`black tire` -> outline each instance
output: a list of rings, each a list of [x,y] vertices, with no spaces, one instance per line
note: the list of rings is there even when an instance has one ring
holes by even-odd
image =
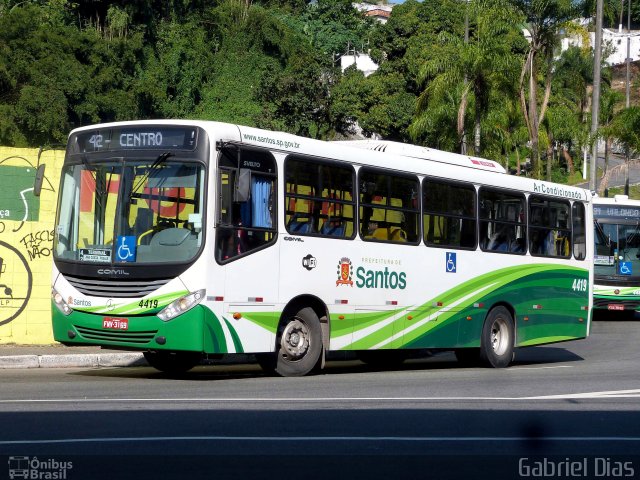
[[[281,323],[277,340],[275,357],[273,361],[273,371],[277,374],[284,377],[304,376],[311,372],[320,361],[323,350],[322,339],[322,331],[319,319],[312,308],[307,307],[300,310],[294,315],[287,318]],[[259,355],[259,364],[268,371],[271,364],[265,361],[264,355]]]
[[[454,351],[457,361],[463,366],[471,367],[472,366],[478,366],[480,363],[480,348],[461,348]]]
[[[504,306],[498,306],[490,311],[483,326],[480,351],[480,359],[485,365],[497,368],[505,368],[511,363],[514,357],[515,334],[514,321],[509,311]]]
[[[149,365],[162,372],[172,374],[179,374],[187,372],[199,364],[202,360],[202,354],[195,352],[179,352],[157,351],[148,351],[143,353],[144,356]]]
[[[379,369],[384,369],[388,368],[390,369],[400,366],[408,357],[408,352],[401,350],[365,350],[363,351],[358,351],[356,354],[359,360],[366,364]]]

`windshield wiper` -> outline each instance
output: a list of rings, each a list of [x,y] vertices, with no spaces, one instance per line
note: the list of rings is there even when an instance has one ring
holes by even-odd
[[[611,246],[610,238],[606,235],[602,227],[599,222],[596,220],[594,221],[597,231],[596,233],[598,233],[601,240],[601,243],[609,247]]]
[[[133,186],[131,191],[130,198],[137,192],[139,188],[143,186],[148,179],[150,175],[150,173],[154,170],[162,163],[168,158],[174,155],[173,153],[169,152],[164,152],[156,158],[156,159],[147,169],[145,173],[139,181]]]

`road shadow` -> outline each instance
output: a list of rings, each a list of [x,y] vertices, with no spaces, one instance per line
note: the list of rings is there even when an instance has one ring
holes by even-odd
[[[182,374],[169,374],[158,371],[149,366],[135,367],[102,368],[70,372],[69,375],[103,377],[114,377],[157,380],[196,381],[229,380],[278,377],[264,371],[257,363],[232,363],[228,361],[223,364],[210,363],[206,365],[202,365]],[[387,365],[373,365],[361,362],[352,354],[333,354],[319,375],[346,375],[363,374],[381,371],[399,371],[486,370],[484,366],[466,366],[458,362],[453,351],[430,351],[421,357],[409,359],[402,363],[394,363]],[[537,346],[517,349],[512,366],[553,365],[582,361],[585,359],[565,348],[554,346]]]

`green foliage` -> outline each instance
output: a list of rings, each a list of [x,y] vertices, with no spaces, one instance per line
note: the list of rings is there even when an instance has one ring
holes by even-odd
[[[640,107],[632,107],[622,110],[614,119],[611,126],[612,133],[633,151],[640,152]]]
[[[163,0],[75,2],[71,0],[0,0],[0,144],[30,146],[64,141],[70,128],[98,122],[143,118],[200,118],[281,130],[318,138],[370,135],[403,142],[409,141],[458,152],[463,133],[470,152],[478,132],[480,153],[511,168],[553,145],[561,155],[548,173],[560,181],[581,162],[580,150],[588,141],[592,67],[591,52],[573,47],[557,57],[558,36],[579,8],[592,8],[574,0],[409,0],[395,7],[387,24],[378,24],[357,11],[349,0],[213,0]],[[619,139],[640,150],[640,114],[633,109],[620,111],[622,99],[608,88],[607,69],[601,99],[600,136]],[[367,77],[353,67],[342,73],[336,66],[338,56],[354,49],[360,54],[369,53],[380,69]],[[534,136],[524,119],[533,104],[544,118]],[[610,23],[619,17],[619,2],[607,0],[605,6]],[[527,95],[534,84],[532,101],[523,108],[519,94]],[[534,37],[529,44],[521,32],[525,24]],[[543,106],[547,81],[552,81],[547,106]],[[467,12],[469,40],[464,39]],[[533,72],[535,82],[528,83],[529,72]]]
[[[356,48],[362,51],[369,44],[369,33],[373,26],[372,21],[353,7],[351,0],[319,0],[308,4],[306,8],[301,15],[287,15],[283,20],[293,29],[304,35],[308,40],[312,47],[329,56],[341,54],[352,48]]]

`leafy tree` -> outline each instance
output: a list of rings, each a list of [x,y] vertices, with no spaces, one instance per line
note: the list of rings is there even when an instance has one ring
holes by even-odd
[[[562,53],[559,59],[553,65],[554,73],[548,107],[548,121],[543,122],[548,137],[556,141],[561,154],[567,165],[569,175],[573,175],[575,168],[574,156],[587,146],[589,134],[588,115],[591,88],[593,81],[593,57],[587,48],[571,47]],[[547,178],[551,179],[551,161],[547,166]],[[549,155],[550,161],[553,156]]]
[[[458,32],[441,32],[438,36],[437,41],[422,68],[419,79],[426,87],[420,96],[418,104],[417,119],[414,125],[414,130],[419,130],[420,116],[427,111],[426,105],[431,101],[437,101],[454,86],[462,86],[457,115],[457,132],[459,143],[463,143],[466,112],[470,94],[474,102],[474,130],[475,134],[474,149],[476,155],[480,155],[481,121],[488,114],[490,94],[492,88],[508,90],[513,81],[514,73],[519,67],[518,49],[524,47],[519,29],[519,16],[510,4],[499,0],[475,0],[467,4],[469,21],[468,40]]]
[[[311,62],[309,57],[291,58],[286,68],[282,72],[269,71],[264,75],[260,84],[257,97],[268,103],[257,125],[266,128],[284,130],[299,135],[317,138],[323,137],[329,132],[328,119],[328,77],[324,75],[320,64],[316,62]]]
[[[515,5],[519,7],[526,17],[527,21],[527,28],[530,36],[529,45],[525,57],[520,76],[519,86],[521,106],[530,137],[532,158],[532,168],[535,176],[539,178],[541,174],[539,139],[540,127],[544,119],[551,93],[551,87],[553,76],[553,62],[554,50],[558,44],[560,31],[569,25],[570,21],[576,17],[580,10],[580,3],[573,0],[514,0]],[[539,81],[545,86],[542,98],[538,95]]]
[[[309,3],[301,15],[288,15],[282,19],[291,27],[308,38],[312,46],[326,55],[337,55],[347,53],[347,50],[355,49],[361,52],[368,47],[370,33],[373,27],[373,21],[355,8],[350,0],[320,0]]]
[[[338,134],[347,136],[356,135],[358,132],[358,119],[365,115],[369,99],[372,95],[371,83],[367,81],[363,73],[353,65],[345,70],[343,74],[338,80],[331,90],[331,101],[329,114],[331,123]]]
[[[203,94],[203,86],[211,75],[212,66],[216,65],[214,56],[215,38],[211,39],[198,20],[192,19],[186,22],[162,21],[158,29],[158,40],[155,53],[147,54],[146,66],[137,83],[137,90],[147,117],[179,118],[191,115],[200,104]]]
[[[3,55],[0,64],[1,89],[0,94],[0,110],[2,114],[0,122],[0,143],[23,146],[41,144],[53,141],[64,141],[70,126],[69,113],[73,111],[73,103],[81,94],[88,80],[84,75],[82,66],[74,54],[75,47],[81,43],[76,30],[56,22],[52,24],[45,9],[32,5],[23,5],[0,16],[0,47]]]

